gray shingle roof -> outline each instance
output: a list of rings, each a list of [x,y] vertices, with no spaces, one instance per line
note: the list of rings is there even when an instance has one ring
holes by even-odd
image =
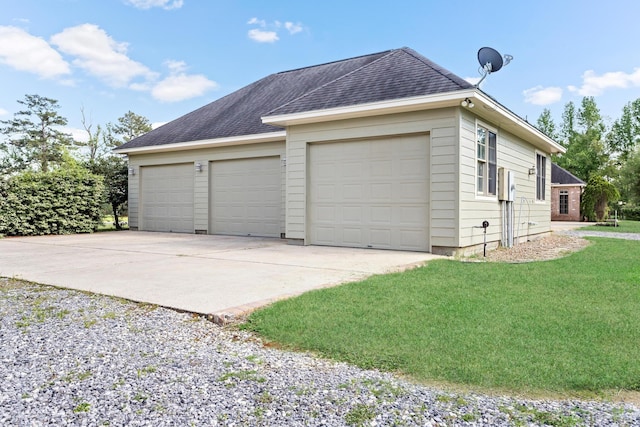
[[[568,171],[554,163],[552,163],[551,174],[551,184],[564,184],[587,185],[584,181],[578,178]]]
[[[319,65],[272,74],[224,97],[164,125],[121,146],[120,149],[162,145],[167,144],[282,131],[271,125],[262,124],[262,116],[295,113],[424,95],[434,94],[472,88],[472,85],[407,47]]]

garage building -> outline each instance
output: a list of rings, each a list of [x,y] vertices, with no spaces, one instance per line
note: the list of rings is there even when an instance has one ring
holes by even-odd
[[[450,253],[478,251],[484,241],[483,221],[489,221],[486,237],[492,247],[504,241],[507,221],[520,240],[550,232],[550,154],[562,152],[562,147],[479,89],[409,48],[402,48],[339,61],[273,74],[120,146],[116,152],[128,155],[129,162],[129,225],[135,230],[286,238],[290,243]],[[506,202],[502,189],[507,175],[512,177],[517,197]],[[515,222],[525,217],[526,225]]]

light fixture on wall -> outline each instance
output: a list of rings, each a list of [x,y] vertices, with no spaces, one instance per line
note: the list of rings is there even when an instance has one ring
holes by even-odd
[[[535,175],[536,173],[536,168],[537,167],[533,166],[532,167],[528,169],[528,172],[529,176]]]
[[[203,171],[203,167],[201,163],[197,162],[199,163],[195,163],[195,169],[197,172],[201,172]]]
[[[132,176],[135,176],[135,171],[134,167],[130,166],[128,169],[128,174]]]
[[[464,107],[472,108],[476,105],[468,98],[466,98],[462,101],[461,102],[461,106]]]

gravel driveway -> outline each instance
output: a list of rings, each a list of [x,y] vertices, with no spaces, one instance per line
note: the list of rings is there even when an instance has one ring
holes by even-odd
[[[25,284],[0,277],[0,379],[0,426],[123,425],[131,426],[242,425],[422,425],[640,425],[640,409],[629,405],[578,401],[530,401],[507,397],[489,397],[476,394],[454,394],[401,381],[389,375],[322,360],[307,355],[266,348],[249,334],[218,326],[189,314],[82,292]]]

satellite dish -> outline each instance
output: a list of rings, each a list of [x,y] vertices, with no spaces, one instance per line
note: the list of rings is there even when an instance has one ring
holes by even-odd
[[[482,76],[481,80],[474,86],[479,87],[480,83],[490,74],[498,71],[504,66],[508,65],[513,58],[513,56],[506,54],[503,56],[496,50],[490,47],[482,47],[478,52],[478,59],[480,66],[479,72]]]

